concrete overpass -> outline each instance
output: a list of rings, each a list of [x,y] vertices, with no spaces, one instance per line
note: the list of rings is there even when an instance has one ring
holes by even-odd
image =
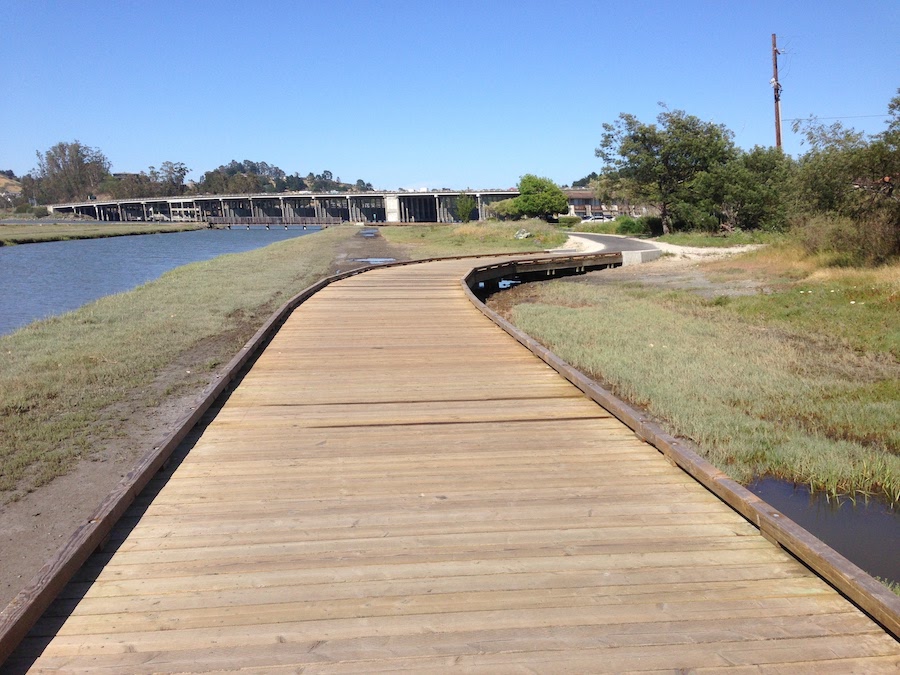
[[[215,224],[319,224],[345,221],[409,223],[422,222],[452,223],[459,221],[456,207],[461,191],[407,192],[382,191],[357,193],[322,193],[300,192],[272,194],[210,195],[112,200],[100,200],[56,205],[48,207],[54,214],[72,214],[90,217],[100,221],[200,221]],[[490,203],[518,196],[517,190],[467,191],[477,200],[472,218],[485,219]]]

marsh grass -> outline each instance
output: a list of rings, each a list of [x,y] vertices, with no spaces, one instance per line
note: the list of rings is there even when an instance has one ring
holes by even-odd
[[[894,502],[900,501],[900,369],[895,350],[899,325],[897,291],[877,284],[867,273],[832,275],[813,269],[803,278],[767,295],[709,300],[685,291],[670,291],[633,284],[596,286],[569,281],[529,285],[510,291],[524,301],[513,308],[512,321],[572,364],[608,384],[619,396],[645,407],[678,434],[692,439],[712,462],[742,482],[761,475],[776,475],[834,494],[881,493]],[[867,305],[850,305],[850,290],[867,299]],[[873,284],[862,295],[861,278]]]
[[[319,233],[277,243],[258,250],[183,266],[130,292],[109,296],[67,314],[41,321],[0,338],[0,504],[65,473],[79,459],[89,455],[97,439],[116,432],[108,411],[124,401],[136,400],[136,406],[151,407],[171,393],[189,387],[203,387],[197,376],[227,362],[275,309],[295,293],[327,274],[340,245],[356,232],[356,228],[330,228]],[[159,374],[168,370],[177,374],[159,386]]]
[[[876,579],[885,585],[889,590],[898,595],[900,595],[900,582],[892,581],[892,580],[880,577],[876,577]]]
[[[6,224],[0,221],[0,246],[42,242],[111,237],[129,235],[167,233],[200,229],[206,226],[201,223],[171,223],[167,224],[153,223],[42,223],[38,221],[32,224]]]
[[[404,246],[411,257],[422,258],[426,257],[526,251],[533,250],[537,251],[561,246],[567,238],[567,234],[555,227],[539,220],[509,222],[490,221],[456,225],[426,224],[421,225],[385,226],[378,228],[382,235],[388,242]],[[523,239],[516,239],[514,234],[521,229],[529,231],[533,236]]]

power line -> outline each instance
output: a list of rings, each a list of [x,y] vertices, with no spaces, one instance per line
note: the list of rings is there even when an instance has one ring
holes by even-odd
[[[837,120],[846,119],[869,118],[886,118],[891,116],[887,114],[881,114],[877,115],[859,115],[851,116],[829,117],[821,117],[813,116],[801,118],[790,118],[782,121],[795,121],[818,120]]]

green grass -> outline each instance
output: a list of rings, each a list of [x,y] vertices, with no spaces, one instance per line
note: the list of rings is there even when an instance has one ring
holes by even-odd
[[[898,595],[900,595],[900,582],[892,581],[892,580],[880,577],[874,577],[879,581],[885,585],[889,590]]]
[[[568,281],[534,284],[511,291],[527,302],[513,308],[513,322],[577,367],[608,384],[619,396],[645,407],[678,434],[694,440],[710,461],[740,481],[767,474],[790,479],[833,494],[878,493],[900,502],[900,365],[894,352],[900,329],[896,286],[867,288],[867,305],[850,305],[844,289],[831,294],[835,278],[817,279],[815,273],[800,283],[805,293],[790,285],[769,295],[708,300],[685,291],[670,291],[634,284],[597,286]]]
[[[356,228],[337,227],[249,252],[184,266],[130,292],[106,297],[68,314],[36,322],[12,334],[0,337],[0,504],[65,473],[96,444],[115,434],[115,418],[110,419],[111,406],[125,404],[137,408],[151,408],[173,392],[202,388],[215,364],[227,362],[272,312],[290,296],[327,274],[341,244],[356,233]],[[169,373],[162,386],[160,374]]]
[[[458,225],[440,225],[432,224],[379,227],[381,234],[389,243],[402,245],[412,258],[526,251],[537,251],[562,246],[568,235],[553,226],[538,220],[507,222],[490,221]],[[525,239],[516,239],[514,235],[523,228],[534,235]]]
[[[42,223],[38,222],[27,224],[5,224],[0,220],[0,246],[79,239],[99,238],[139,234],[150,234],[176,232],[199,229],[205,226],[200,223],[170,223],[166,224],[152,223]]]
[[[767,292],[756,295],[718,298],[716,302],[747,321],[777,325],[808,333],[823,334],[859,352],[871,352],[889,355],[896,360],[900,360],[900,263],[876,268],[831,268],[827,257],[804,257],[799,254],[798,249],[787,246],[778,246],[731,259],[717,262],[707,266],[713,279],[726,281],[737,278],[751,278],[768,281]]]
[[[606,234],[617,234],[617,229],[619,224],[615,221],[593,221],[574,225],[572,231],[591,233]]]

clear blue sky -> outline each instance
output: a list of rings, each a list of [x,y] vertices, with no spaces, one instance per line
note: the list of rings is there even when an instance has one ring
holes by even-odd
[[[75,139],[104,151],[116,171],[139,171],[168,160],[185,162],[195,177],[232,159],[266,161],[290,173],[329,170],[346,182],[362,178],[381,188],[500,188],[514,186],[521,174],[536,173],[567,184],[601,167],[593,152],[600,139],[602,123],[628,111],[649,122],[659,111],[657,101],[731,128],[740,147],[775,144],[771,79],[771,33],[778,34],[784,118],[842,116],[849,125],[875,134],[885,126],[881,116],[900,85],[900,4],[897,0],[721,1],[453,0],[333,0],[329,2],[84,0],[80,1],[6,0],[0,13],[0,167],[23,175],[35,166],[35,152]],[[802,147],[786,122],[785,149],[796,154]]]

